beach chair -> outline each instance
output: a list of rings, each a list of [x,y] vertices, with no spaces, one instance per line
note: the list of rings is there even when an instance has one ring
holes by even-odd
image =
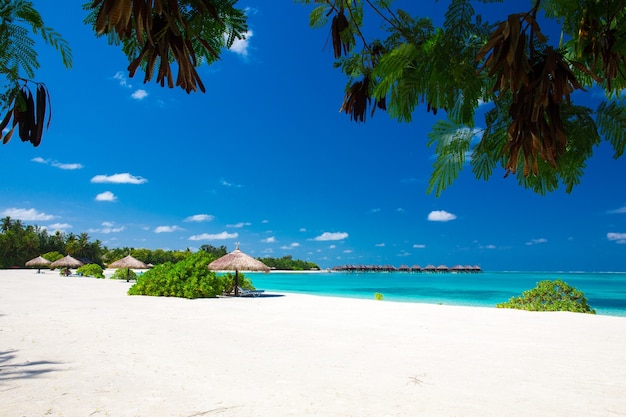
[[[256,297],[261,295],[265,291],[263,290],[250,290],[242,288],[243,287],[238,287],[238,290],[239,296],[243,297],[248,296]]]

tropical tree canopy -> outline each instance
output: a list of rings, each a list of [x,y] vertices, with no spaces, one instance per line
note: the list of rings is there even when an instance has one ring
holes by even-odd
[[[311,7],[310,23],[313,28],[329,27],[336,66],[348,77],[342,109],[354,122],[365,122],[367,114],[377,109],[400,121],[410,122],[419,105],[429,112],[442,114],[428,136],[437,156],[428,190],[438,195],[455,180],[467,162],[477,178],[488,179],[499,165],[506,175],[515,175],[521,185],[542,194],[564,186],[568,193],[580,182],[588,159],[602,139],[612,144],[615,158],[622,156],[626,142],[626,104],[620,94],[626,85],[626,6],[624,0],[535,0],[523,3],[517,0],[451,0],[441,20],[394,7],[394,0],[295,0]],[[186,91],[206,91],[195,67],[218,60],[222,49],[230,47],[235,39],[244,39],[247,27],[245,11],[235,8],[236,0],[95,0],[83,5],[88,13],[84,21],[93,27],[96,36],[107,36],[110,43],[120,45],[130,62],[128,69],[131,78],[141,69],[146,83],[154,78],[161,86],[179,87]],[[21,0],[0,0],[0,72],[6,84],[0,97],[0,106],[6,115],[1,123],[2,130],[13,120],[12,127],[2,138],[6,144],[17,127],[21,139],[39,145],[51,97],[43,84],[32,80],[39,65],[32,35],[38,35],[59,51],[66,66],[71,65],[71,54],[66,42],[53,30],[46,27],[30,2]],[[506,3],[513,12],[490,23],[480,15],[492,3]],[[599,105],[592,107],[583,95],[591,94],[601,90]],[[430,13],[424,2],[408,2],[414,9]],[[477,120],[477,109],[485,109],[482,120]],[[177,76],[173,75],[171,64],[176,63]],[[377,20],[381,30],[371,30]]]
[[[626,140],[626,106],[620,93],[626,86],[626,6],[624,1],[604,0],[534,0],[529,2],[494,0],[451,0],[443,18],[443,24],[436,26],[431,16],[418,16],[394,7],[391,0],[298,0],[315,6],[310,15],[310,25],[314,28],[329,26],[336,65],[348,78],[342,109],[353,121],[362,122],[377,109],[387,111],[390,116],[400,121],[411,121],[416,108],[421,105],[429,112],[445,111],[445,116],[436,122],[429,137],[437,156],[428,189],[438,195],[457,178],[462,168],[468,161],[476,178],[488,179],[499,164],[507,175],[517,175],[520,184],[542,194],[564,185],[568,193],[579,183],[588,159],[602,138],[612,144],[616,158],[622,155]],[[481,3],[508,3],[508,10],[518,10],[494,22],[487,22],[477,11]],[[603,98],[596,108],[574,103],[574,92],[590,93],[591,88],[602,89]],[[363,22],[367,21],[370,29],[372,20],[379,20],[382,28],[378,37],[365,30]],[[482,121],[476,121],[477,108],[486,104],[488,108]],[[548,38],[546,28],[557,29],[555,39]],[[421,2],[418,10],[430,9]]]

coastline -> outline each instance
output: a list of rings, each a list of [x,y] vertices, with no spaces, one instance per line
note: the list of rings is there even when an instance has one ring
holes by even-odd
[[[440,416],[618,416],[626,412],[626,318],[568,313],[533,313],[513,310],[339,298],[297,294],[268,293],[266,297],[189,300],[125,295],[131,282],[60,276],[54,273],[37,274],[30,270],[0,270],[0,384],[6,395],[0,405],[0,415],[40,416],[45,415],[81,416],[94,415],[163,417],[219,414],[223,416],[291,416],[295,415],[354,416],[398,416],[417,415]]]

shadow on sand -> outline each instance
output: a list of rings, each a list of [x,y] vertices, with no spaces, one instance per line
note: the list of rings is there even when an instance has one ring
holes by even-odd
[[[41,361],[17,363],[13,363],[16,357],[16,350],[9,351],[0,351],[0,382],[4,381],[24,379],[37,377],[41,375],[60,370],[55,368],[51,365],[58,365],[61,363],[48,361]]]

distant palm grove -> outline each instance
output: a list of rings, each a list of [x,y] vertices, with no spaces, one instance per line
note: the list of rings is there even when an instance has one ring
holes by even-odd
[[[74,234],[56,231],[50,235],[47,230],[36,225],[25,225],[18,219],[13,219],[8,216],[0,219],[0,268],[4,269],[9,268],[23,267],[27,261],[41,255],[49,260],[53,261],[65,255],[70,255],[86,263],[92,263],[104,267],[114,261],[130,255],[148,264],[156,265],[168,262],[176,263],[188,257],[192,252],[189,248],[185,250],[139,249],[126,247],[110,248],[104,246],[100,240],[92,240],[87,233]],[[282,258],[258,258],[270,268],[288,270],[301,270],[320,269],[317,265],[313,263],[294,259],[289,255]],[[211,245],[204,245],[199,248],[213,255],[215,259],[228,253],[226,246],[215,247]]]

